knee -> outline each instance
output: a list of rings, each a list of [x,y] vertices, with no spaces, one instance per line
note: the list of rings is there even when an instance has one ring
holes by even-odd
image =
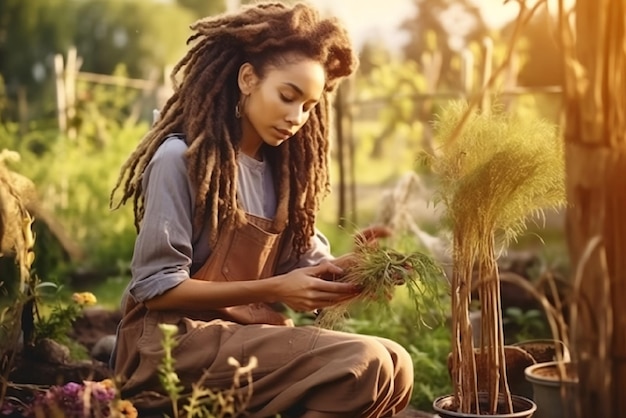
[[[408,351],[398,344],[392,341],[378,338],[374,338],[369,343],[365,344],[363,357],[366,362],[366,370],[363,374],[362,379],[370,382],[374,390],[373,407],[379,409],[379,416],[386,416],[390,413],[396,413],[405,408],[409,404],[413,390],[414,384],[413,361]]]
[[[380,380],[387,380],[394,383],[394,386],[412,386],[413,382],[413,363],[410,354],[400,345],[390,340],[386,340],[378,338],[372,338],[371,340],[364,342],[359,346],[360,354],[359,356],[365,364],[365,368],[369,371],[377,375]]]
[[[404,376],[412,383],[414,378],[413,361],[412,357],[409,353],[404,347],[397,343],[393,341],[389,340],[385,340],[384,344],[390,355],[394,364],[394,367],[398,374],[402,374]]]
[[[387,405],[387,411],[381,416],[392,416],[403,410],[409,405],[413,391],[414,385],[414,377],[413,362],[412,358],[406,349],[396,342],[386,339],[379,339],[380,344],[384,347],[387,352],[393,366],[393,381],[392,390]]]

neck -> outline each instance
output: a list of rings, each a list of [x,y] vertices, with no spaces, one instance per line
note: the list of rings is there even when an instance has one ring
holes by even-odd
[[[242,128],[242,137],[240,143],[240,151],[250,157],[256,159],[260,161],[262,160],[261,147],[263,143],[262,139],[255,130],[249,122],[244,116],[241,120]]]

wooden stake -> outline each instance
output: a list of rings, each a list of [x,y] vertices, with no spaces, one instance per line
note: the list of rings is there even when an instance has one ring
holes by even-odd
[[[60,133],[66,133],[67,131],[66,99],[65,88],[64,67],[63,56],[60,54],[55,54],[54,59],[55,83],[56,91],[57,113],[58,125]]]

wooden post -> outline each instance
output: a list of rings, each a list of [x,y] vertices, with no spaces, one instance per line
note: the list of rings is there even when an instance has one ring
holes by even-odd
[[[493,40],[486,36],[483,40],[483,50],[482,87],[485,88],[489,82],[491,78],[492,74],[493,62]],[[490,112],[491,108],[491,101],[492,103],[491,93],[489,90],[485,90],[481,100],[480,107],[482,112]]]
[[[76,114],[76,110],[75,106],[76,102],[76,77],[78,70],[78,62],[77,51],[75,47],[71,47],[68,51],[65,69],[65,90],[66,110],[67,130],[67,134],[70,139],[75,139],[77,135],[75,122]]]
[[[513,52],[508,66],[507,67],[504,80],[504,84],[503,88],[504,92],[513,91],[517,88],[517,83],[519,75],[520,66],[519,65],[519,53]],[[504,105],[507,111],[511,110],[512,106],[514,102],[514,95],[507,95],[503,97]]]
[[[334,106],[335,110],[335,119],[334,117],[337,149],[337,156],[339,176],[338,191],[338,217],[337,224],[342,227],[345,226],[346,218],[346,175],[345,158],[344,154],[345,150],[345,141],[343,125],[344,119],[344,107],[343,88],[341,84],[337,89],[336,93]]]
[[[461,83],[464,96],[469,99],[474,89],[473,85],[474,81],[474,58],[472,53],[469,48],[463,48],[461,55]]]
[[[352,225],[357,225],[357,213],[356,168],[355,143],[354,137],[353,124],[354,118],[352,106],[348,104],[352,102],[354,91],[354,79],[351,77],[344,81],[345,94],[342,103],[344,107],[344,114],[345,124],[342,124],[346,134],[345,142],[347,142],[348,156],[349,188],[349,205],[348,212],[350,215],[350,221]]]
[[[55,54],[54,59],[55,82],[56,92],[57,115],[59,131],[66,134],[67,130],[66,98],[65,89],[64,64],[62,54]]]
[[[170,76],[173,69],[173,65],[163,67],[163,81],[162,86],[158,87],[156,100],[158,109],[162,108],[173,93],[174,87]]]
[[[421,59],[426,82],[426,93],[430,97],[424,100],[422,105],[423,109],[423,115],[425,115],[426,123],[423,123],[422,148],[428,155],[434,155],[434,147],[433,142],[434,134],[432,124],[427,122],[433,114],[434,98],[440,76],[442,64],[442,54],[439,49],[434,51],[427,51],[422,54]]]

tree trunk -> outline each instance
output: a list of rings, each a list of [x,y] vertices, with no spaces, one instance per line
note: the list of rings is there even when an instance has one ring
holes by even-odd
[[[567,186],[569,206],[567,217],[568,241],[573,266],[580,269],[580,285],[576,302],[578,313],[572,324],[574,350],[579,366],[579,392],[582,408],[580,417],[596,416],[621,418],[626,417],[626,354],[626,306],[623,300],[626,290],[626,223],[622,212],[626,206],[626,148],[616,149],[584,146],[571,142],[566,147],[567,171]]]
[[[568,26],[565,11],[561,11],[561,29],[566,67],[564,94],[566,118],[565,132],[566,174],[568,202],[567,217],[567,236],[572,266],[576,269],[576,299],[571,331],[574,358],[578,363],[580,411],[578,417],[601,417],[626,418],[626,304],[623,300],[626,290],[626,218],[623,214],[626,204],[626,84],[626,57],[623,49],[626,44],[626,0],[577,0],[575,8],[576,20],[575,30]]]

